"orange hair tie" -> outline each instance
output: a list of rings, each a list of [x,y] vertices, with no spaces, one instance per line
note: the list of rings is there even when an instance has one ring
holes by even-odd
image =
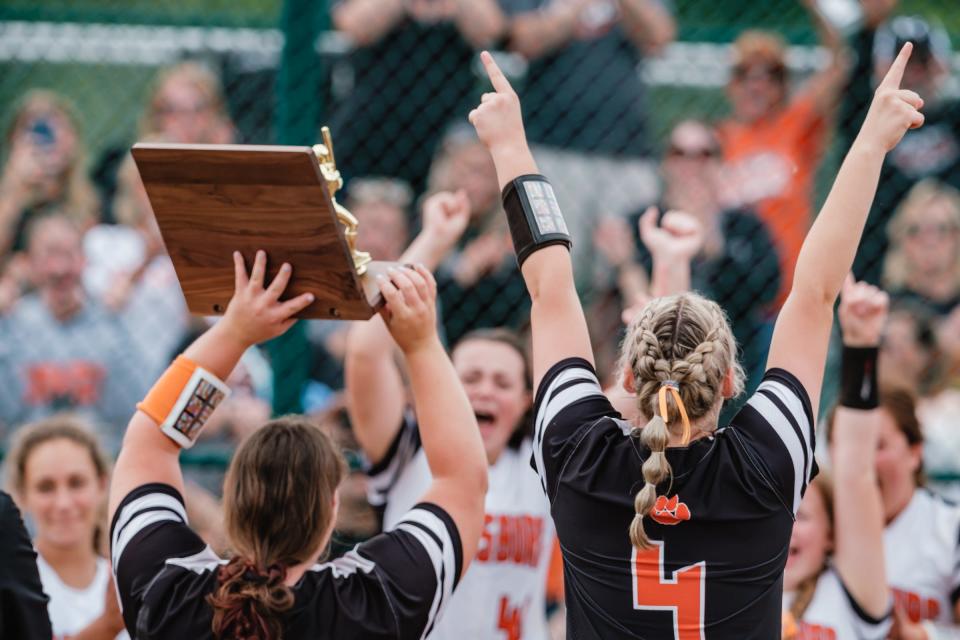
[[[689,442],[691,434],[691,425],[679,392],[679,385],[676,381],[668,380],[663,382],[658,392],[658,397],[660,414],[665,424],[668,424],[668,414],[666,400],[668,391],[673,394],[676,403],[680,414],[683,426],[682,445],[686,446]]]

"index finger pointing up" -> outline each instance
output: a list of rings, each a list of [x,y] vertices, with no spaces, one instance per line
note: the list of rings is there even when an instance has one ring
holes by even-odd
[[[513,91],[512,87],[507,79],[489,52],[483,51],[481,54],[481,60],[493,87],[499,93],[509,93]]]
[[[912,43],[906,42],[885,76],[879,86],[892,89],[899,89],[907,63],[911,55],[913,47]]]

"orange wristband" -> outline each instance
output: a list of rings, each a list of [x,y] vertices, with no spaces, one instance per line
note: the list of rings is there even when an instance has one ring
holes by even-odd
[[[229,395],[229,388],[215,376],[181,354],[157,381],[137,408],[157,423],[165,434],[184,448],[192,446],[204,424],[218,404]]]

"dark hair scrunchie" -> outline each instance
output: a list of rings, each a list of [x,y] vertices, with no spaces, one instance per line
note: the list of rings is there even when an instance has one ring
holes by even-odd
[[[279,640],[281,636],[281,623],[279,615],[292,607],[295,599],[293,592],[285,583],[287,572],[286,567],[278,563],[271,564],[264,572],[255,563],[238,557],[218,569],[218,589],[207,597],[207,602],[215,609],[212,629],[216,638],[238,640]]]

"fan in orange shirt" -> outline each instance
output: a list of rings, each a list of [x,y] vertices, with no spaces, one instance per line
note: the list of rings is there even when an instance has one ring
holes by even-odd
[[[781,291],[775,306],[780,306],[789,290],[798,253],[811,223],[813,184],[817,166],[825,145],[829,116],[844,78],[844,63],[841,37],[816,9],[813,0],[802,0],[818,29],[822,44],[831,51],[831,62],[811,78],[791,96],[783,41],[774,34],[758,31],[745,31],[734,43],[734,64],[727,91],[733,112],[732,117],[717,128],[727,166],[730,205],[754,207],[770,230],[779,248],[783,276]]]

